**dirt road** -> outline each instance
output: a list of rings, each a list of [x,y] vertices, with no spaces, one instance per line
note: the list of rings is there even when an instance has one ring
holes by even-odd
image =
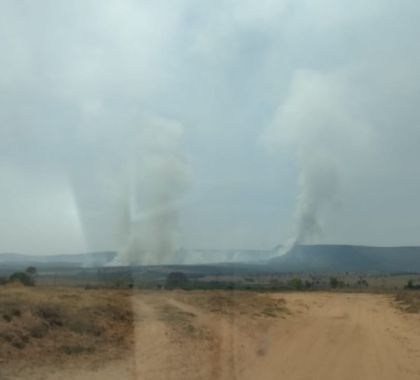
[[[127,354],[126,359],[108,363],[89,369],[85,367],[62,368],[47,372],[30,371],[30,379],[84,379],[199,380],[274,380],[383,379],[420,379],[420,315],[402,313],[392,305],[392,296],[364,294],[326,293],[284,293],[268,295],[243,294],[238,298],[207,292],[156,292],[149,294],[134,294],[132,300],[133,310],[135,314],[134,351]],[[16,379],[29,378],[29,372],[23,371]]]
[[[182,339],[176,343],[164,342],[153,352],[149,351],[149,357],[157,357],[160,352],[162,360],[157,360],[154,371],[142,371],[142,360],[138,362],[139,379],[229,379],[248,380],[261,379],[265,380],[284,379],[290,380],[363,379],[420,379],[420,316],[404,314],[392,306],[392,296],[365,294],[315,293],[284,293],[272,297],[285,299],[290,313],[273,319],[265,320],[238,315],[228,315],[220,318],[179,301],[169,300],[173,305],[197,316],[194,323],[205,327],[216,336],[216,345],[202,340]],[[139,346],[145,334],[140,329],[138,333]],[[162,335],[164,330],[159,330],[155,337]],[[137,354],[144,352],[144,347]],[[145,364],[152,363],[146,360]]]
[[[265,356],[260,359],[256,365],[244,374],[243,379],[285,379],[289,380],[344,379],[420,379],[420,320],[418,316],[403,314],[391,306],[391,301],[389,297],[379,295],[357,294],[330,294],[288,294],[286,298],[295,315],[284,323],[280,323],[271,330],[271,345]]]

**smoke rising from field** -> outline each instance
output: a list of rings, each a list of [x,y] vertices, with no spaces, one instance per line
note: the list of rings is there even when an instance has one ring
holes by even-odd
[[[171,121],[160,119],[151,122],[146,128],[142,129],[133,145],[133,149],[129,174],[127,197],[127,203],[122,206],[126,216],[122,221],[123,238],[122,245],[117,260],[121,264],[130,265],[171,263],[174,257],[175,252],[179,247],[179,205],[188,183],[188,167],[182,154],[180,146],[183,130],[181,124]]]
[[[299,192],[295,217],[296,229],[293,241],[293,245],[304,243],[309,239],[318,236],[322,234],[322,223],[320,219],[323,209],[335,201],[338,189],[338,177],[336,168],[333,161],[329,159],[321,159],[313,157],[308,161],[303,161],[299,186]]]
[[[368,124],[356,119],[346,107],[346,78],[341,75],[332,75],[309,71],[301,71],[296,74],[293,82],[290,95],[285,103],[280,106],[272,124],[264,133],[262,139],[271,151],[288,149],[294,151],[298,164],[299,173],[298,190],[294,215],[293,229],[290,237],[282,247],[280,254],[288,253],[295,245],[312,242],[323,235],[323,217],[330,209],[338,206],[340,197],[340,177],[346,170],[346,163],[342,159],[348,149],[352,149],[353,145],[363,146],[363,142],[370,134]]]
[[[418,172],[420,131],[419,28],[420,1],[377,0],[349,2],[330,0],[221,0],[217,2],[184,1],[89,0],[25,2],[24,12],[20,1],[6,0],[0,2],[2,48],[0,52],[0,179],[0,252],[23,252],[45,254],[119,250],[119,259],[126,263],[168,261],[182,234],[182,248],[269,249],[287,239],[287,247],[299,243],[337,243],[387,245],[419,244],[420,178],[412,174]],[[184,153],[195,175],[181,203],[189,177]],[[261,135],[272,156],[255,142]],[[157,121],[156,116],[176,121]]]

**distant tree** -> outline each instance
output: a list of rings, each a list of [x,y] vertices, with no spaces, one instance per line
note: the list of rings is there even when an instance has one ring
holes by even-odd
[[[302,290],[304,288],[304,284],[302,280],[303,279],[297,278],[292,278],[292,279],[288,281],[288,285],[292,288],[296,290]]]
[[[334,289],[337,288],[338,284],[338,279],[335,277],[330,277],[329,281],[330,285],[330,287]]]
[[[313,284],[313,282],[308,280],[305,280],[304,285],[306,289],[308,289],[312,288]]]
[[[19,282],[26,286],[34,286],[34,282],[33,279],[28,273],[24,272],[16,272],[9,277],[9,282]]]
[[[165,287],[167,289],[174,289],[178,288],[183,289],[187,288],[189,282],[187,277],[184,273],[180,272],[172,272],[167,275]]]
[[[370,286],[369,285],[367,281],[368,280],[362,279],[364,278],[359,278],[358,282],[357,280],[357,285],[361,288],[366,287]]]
[[[330,287],[334,289],[338,288],[342,288],[346,286],[347,285],[343,282],[345,281],[340,280],[336,277],[330,277],[329,283],[330,281]]]
[[[408,280],[406,285],[403,287],[406,289],[412,290],[416,290],[420,289],[420,284],[415,284],[413,280],[411,279],[409,280]]]
[[[27,267],[25,271],[28,275],[33,276],[37,274],[37,268],[33,266],[28,266],[30,267]]]

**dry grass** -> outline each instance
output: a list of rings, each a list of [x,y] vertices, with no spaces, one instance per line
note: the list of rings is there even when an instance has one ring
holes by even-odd
[[[182,310],[175,306],[170,304],[162,304],[157,307],[158,319],[164,322],[179,336],[183,336],[184,338],[203,339],[208,339],[209,337],[206,331],[200,326],[196,324],[197,315],[193,313],[188,311]]]
[[[211,313],[226,315],[239,314],[245,317],[277,317],[288,312],[286,305],[285,300],[281,298],[275,299],[266,294],[250,292],[243,292],[239,291],[235,292],[218,291],[214,292],[192,292],[188,294],[180,294],[176,296],[184,302],[191,304]]]
[[[399,309],[409,313],[419,313],[420,311],[420,291],[410,290],[408,291],[401,292],[397,294],[396,293],[395,299],[396,305]]]
[[[128,294],[121,291],[91,291],[72,289],[49,289],[15,287],[0,287],[0,358],[9,362],[15,360],[43,360],[47,358],[54,361],[63,360],[75,355],[97,353],[102,359],[108,356],[114,358],[130,346],[132,338],[133,322],[133,315]]]
[[[241,336],[244,342],[252,342],[264,333],[288,312],[284,299],[265,294],[250,292],[212,291],[150,291],[93,289],[89,290],[70,288],[30,288],[14,286],[0,286],[0,379],[21,374],[25,379],[34,368],[42,372],[42,367],[47,373],[51,367],[60,372],[70,368],[99,370],[112,360],[119,359],[113,363],[132,361],[147,348],[158,347],[158,351],[152,355],[158,357],[163,347],[175,348],[189,357],[198,350],[204,358],[207,352],[219,357],[221,348],[230,341],[229,334]]]

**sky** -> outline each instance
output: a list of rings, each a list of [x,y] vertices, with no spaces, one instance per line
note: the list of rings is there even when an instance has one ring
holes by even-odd
[[[0,252],[12,252],[53,254],[115,249],[128,257],[134,249],[153,252],[177,248],[270,249],[285,242],[387,245],[420,245],[420,148],[420,24],[420,2],[412,0],[341,1],[337,0],[224,0],[204,1],[182,0],[79,0],[58,2],[54,0],[0,0]]]

